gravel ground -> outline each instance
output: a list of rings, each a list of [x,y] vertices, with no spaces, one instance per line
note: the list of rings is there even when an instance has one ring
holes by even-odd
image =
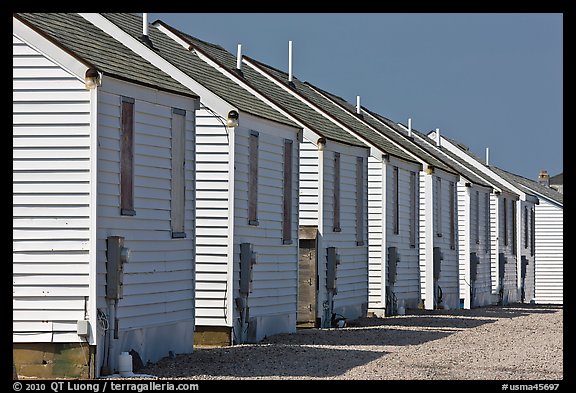
[[[471,310],[408,310],[406,315],[383,318],[363,318],[349,323],[347,328],[333,329],[305,329],[292,334],[281,334],[270,337],[260,343],[220,348],[196,348],[192,354],[177,355],[174,359],[166,358],[137,372],[163,378],[205,380],[236,379],[281,379],[426,380],[556,380],[563,379],[563,310],[561,306],[515,304],[504,307],[488,307]]]

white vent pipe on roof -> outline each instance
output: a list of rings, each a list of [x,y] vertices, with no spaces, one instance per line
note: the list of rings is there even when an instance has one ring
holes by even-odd
[[[489,147],[486,147],[486,152],[485,165],[488,166],[489,164]]]
[[[435,137],[436,135],[436,146],[439,147],[441,146],[441,141],[440,132],[439,128],[436,128]]]
[[[411,118],[408,118],[408,132],[407,130],[408,134],[407,133],[408,137],[412,137],[412,122]]]
[[[242,45],[240,44],[238,44],[237,49],[237,59],[236,68],[239,70],[241,70],[242,56],[241,51]]]
[[[148,36],[148,13],[143,13],[143,28],[142,32],[143,36]]]
[[[288,81],[291,82],[292,82],[292,41],[290,40],[288,44]]]
[[[360,97],[361,96],[357,95],[356,100],[356,112],[357,114],[361,114],[361,112]]]

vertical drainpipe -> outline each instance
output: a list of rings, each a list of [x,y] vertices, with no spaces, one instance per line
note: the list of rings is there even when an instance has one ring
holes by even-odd
[[[317,247],[317,270],[318,280],[317,313],[316,318],[321,317],[321,327],[330,326],[330,319],[326,322],[324,308],[328,301],[326,284],[326,248],[324,245],[324,236],[326,225],[324,217],[326,204],[324,199],[325,197],[324,183],[325,173],[325,148],[326,140],[321,138],[317,141],[318,155],[318,224]]]
[[[521,295],[521,288],[522,284],[521,271],[522,261],[521,254],[522,246],[521,248],[522,232],[523,228],[522,223],[522,201],[519,197],[519,200],[514,202],[516,205],[516,217],[513,219],[516,220],[516,242],[515,240],[516,248],[516,255],[517,289],[517,301],[520,301]]]
[[[464,233],[464,249],[463,253],[464,257],[464,275],[465,279],[464,288],[465,286],[464,295],[464,309],[470,309],[472,304],[471,293],[471,284],[472,286],[470,267],[470,257],[471,249],[470,245],[472,240],[471,237],[471,224],[472,226],[471,217],[471,187],[465,187],[464,219],[465,226]]]
[[[425,289],[425,309],[432,310],[434,309],[434,273],[433,256],[434,238],[433,227],[434,212],[433,177],[432,173],[423,172],[425,173],[424,181],[425,217]]]
[[[96,330],[97,324],[97,237],[98,234],[97,229],[98,222],[97,217],[97,174],[98,168],[97,164],[98,154],[98,106],[97,102],[98,98],[98,87],[90,90],[90,176],[90,219],[89,252],[89,288],[88,311],[90,328],[89,335],[89,345],[96,346],[95,366],[90,371],[94,378],[100,377],[100,367],[103,360],[98,356],[105,351],[103,338],[98,343],[98,335]],[[102,347],[98,348],[99,344]]]
[[[382,235],[381,268],[381,303],[382,313],[381,317],[383,317],[386,306],[386,292],[387,262],[387,221],[387,178],[388,158],[388,154],[382,154],[382,168],[381,172],[382,180]]]
[[[237,307],[235,307],[234,296],[234,290],[229,289],[237,287],[234,280],[235,260],[235,256],[239,259],[239,252],[235,248],[234,228],[235,224],[235,194],[234,190],[235,180],[235,128],[224,129],[228,134],[228,152],[229,156],[228,179],[228,237],[227,242],[228,252],[227,275],[227,284],[226,315],[227,317],[225,321],[226,326],[230,326],[232,331],[230,336],[231,344],[234,339],[235,334],[234,330],[237,326],[235,322],[239,316],[239,312]]]

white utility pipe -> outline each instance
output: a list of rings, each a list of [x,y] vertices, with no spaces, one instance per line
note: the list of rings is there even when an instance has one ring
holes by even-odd
[[[143,13],[143,34],[144,36],[148,36],[148,13]]]
[[[292,42],[290,39],[288,49],[288,72],[288,81],[291,82],[292,82]]]
[[[237,49],[237,62],[236,67],[239,71],[241,69],[242,57],[241,51],[242,45],[240,44],[238,44]]]

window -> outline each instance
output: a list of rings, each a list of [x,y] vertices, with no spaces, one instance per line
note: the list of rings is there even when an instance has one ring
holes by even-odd
[[[184,229],[185,203],[185,117],[186,113],[183,109],[172,108],[171,141],[171,233],[172,238],[182,238],[186,237]]]
[[[504,235],[503,233],[504,246],[508,246],[508,230],[507,203],[507,199],[503,197],[503,217]]]
[[[449,183],[449,206],[450,210],[449,214],[450,218],[450,248],[455,250],[456,246],[456,217],[455,213],[456,207],[455,205],[456,197],[455,183],[451,181]]]
[[[480,209],[480,199],[479,195],[480,195],[478,190],[476,190],[475,195],[475,217],[476,227],[475,240],[476,244],[480,244],[480,217],[479,213]]]
[[[393,206],[392,210],[393,218],[392,216],[393,228],[394,234],[399,234],[399,168],[395,166],[393,168],[392,188],[392,200]]]
[[[120,215],[134,216],[136,214],[134,208],[134,99],[127,97],[121,97],[121,124],[120,147]]]
[[[486,192],[485,197],[485,251],[487,254],[490,250],[491,225],[490,220],[490,194]]]
[[[535,227],[536,223],[535,216],[535,209],[531,207],[531,250],[530,252],[531,256],[535,256],[535,232],[536,234]]]
[[[512,213],[512,253],[513,255],[517,255],[517,207],[517,202],[515,201],[511,201]]]
[[[340,221],[340,153],[336,152],[334,154],[334,180],[333,193],[334,191],[333,200],[334,208],[333,215],[333,232],[341,232]]]
[[[412,171],[410,173],[410,185],[409,183],[410,191],[410,204],[411,208],[410,221],[410,228],[409,235],[410,247],[415,248],[416,246],[416,236],[417,214],[417,200],[418,202],[417,193],[416,172]]]
[[[248,196],[248,225],[259,225],[257,213],[258,193],[258,159],[259,137],[259,133],[255,131],[250,131],[249,142],[249,173]]]
[[[524,205],[524,247],[525,249],[529,247],[529,214],[528,207]]]
[[[435,207],[435,211],[436,215],[434,220],[436,224],[436,232],[438,237],[442,237],[442,207],[441,198],[442,200],[441,178],[436,176],[436,184]]]
[[[357,198],[356,203],[356,243],[358,247],[364,245],[364,162],[363,157],[357,157],[356,164],[356,194]]]
[[[283,179],[283,232],[282,230],[283,238],[283,244],[292,244],[292,240],[291,236],[292,228],[291,214],[292,210],[292,173],[293,141],[291,140],[285,139],[283,152],[284,156]]]

